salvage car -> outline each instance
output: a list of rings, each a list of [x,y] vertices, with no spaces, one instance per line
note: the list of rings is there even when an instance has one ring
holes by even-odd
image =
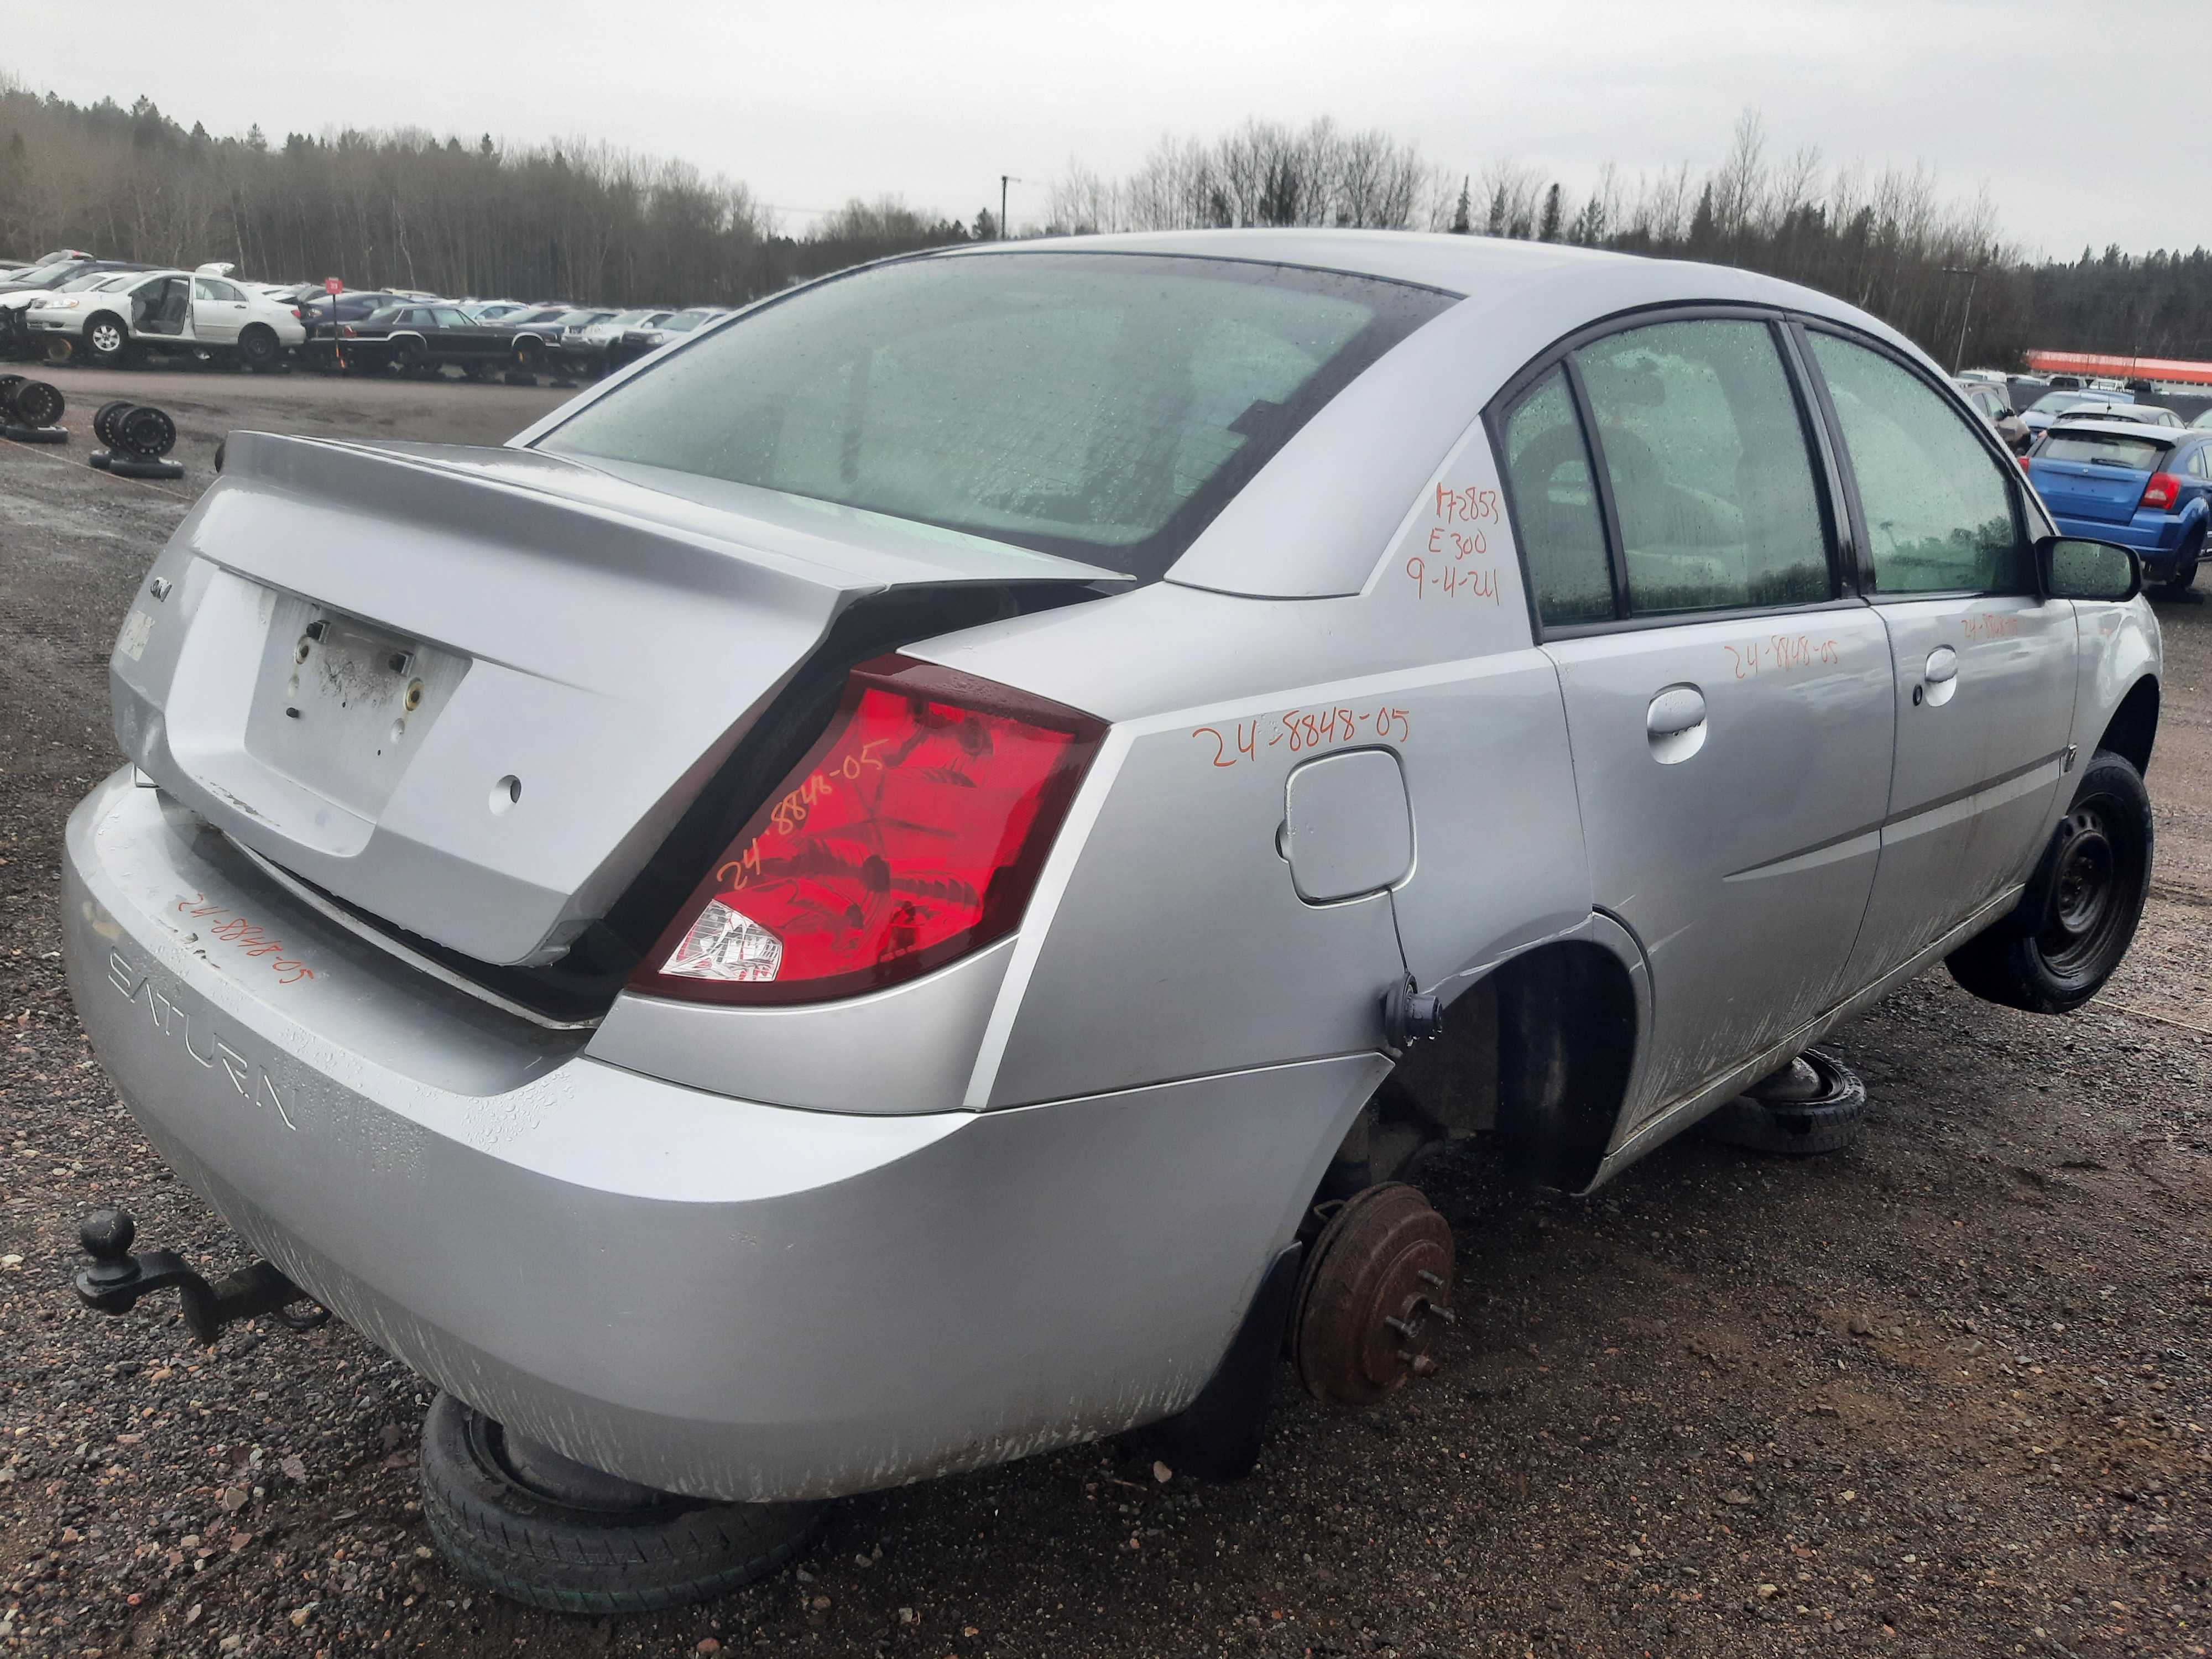
[[[1968,405],[1987,420],[2001,439],[2015,454],[2024,453],[2033,441],[2033,435],[2010,404],[2009,395],[2002,385],[1963,376],[1954,377],[1954,383]]]
[[[709,307],[690,308],[668,315],[657,323],[646,326],[627,329],[606,349],[606,368],[611,372],[652,352],[672,339],[728,313],[724,308]]]
[[[306,332],[295,312],[212,271],[154,270],[123,285],[106,284],[88,291],[47,294],[33,301],[23,315],[32,344],[52,356],[78,356],[103,366],[122,366],[144,350],[233,359],[250,368],[264,372],[280,368],[286,350],[303,343]]]
[[[406,375],[434,374],[445,365],[453,364],[477,379],[517,365],[517,330],[496,323],[477,320],[455,304],[402,305],[382,308],[359,321],[339,324],[338,338],[349,363],[366,368],[391,368]]]
[[[1994,1002],[2060,1014],[2094,996],[2130,943],[2148,884],[2160,638],[2129,550],[2059,535],[2017,465],[1922,351],[1854,307],[1752,272],[1505,240],[1342,231],[1226,231],[983,244],[893,259],[782,292],[574,399],[499,448],[243,434],[132,599],[110,666],[121,768],[70,819],[64,864],[65,963],[94,1049],[154,1146],[262,1258],[214,1285],[110,1212],[88,1218],[79,1295],[108,1310],[175,1285],[194,1332],[313,1300],[434,1383],[420,1474],[430,1534],[464,1571],[523,1601],[601,1612],[711,1595],[791,1559],[830,1499],[1135,1430],[1178,1470],[1249,1468],[1282,1354],[1320,1400],[1370,1405],[1423,1370],[1455,1301],[1451,1229],[1404,1176],[1448,1142],[1487,1135],[1512,1170],[1579,1194],[1706,1120],[1826,1146],[1863,1102],[1821,1036],[1936,963]]]
[[[676,314],[672,308],[629,310],[617,313],[574,330],[564,329],[562,340],[562,361],[572,371],[589,376],[603,374],[617,365],[615,350],[631,331],[658,330]]]

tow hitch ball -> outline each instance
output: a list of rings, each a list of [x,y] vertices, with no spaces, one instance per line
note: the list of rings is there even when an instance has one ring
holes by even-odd
[[[310,1330],[327,1322],[331,1315],[276,1268],[264,1261],[249,1263],[211,1285],[173,1251],[156,1250],[134,1255],[135,1221],[125,1210],[105,1208],[92,1212],[80,1223],[79,1239],[94,1264],[76,1273],[73,1282],[77,1296],[92,1309],[112,1315],[125,1314],[143,1295],[173,1285],[179,1292],[185,1326],[201,1344],[213,1345],[225,1324],[270,1313],[292,1330]],[[293,1304],[309,1302],[306,1312],[289,1312]]]

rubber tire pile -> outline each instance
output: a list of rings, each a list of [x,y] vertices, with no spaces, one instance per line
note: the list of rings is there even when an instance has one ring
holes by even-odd
[[[65,409],[65,399],[58,389],[46,382],[14,374],[0,375],[0,435],[19,442],[65,443],[70,434],[59,423]]]
[[[89,458],[90,465],[118,476],[139,478],[182,478],[185,471],[181,465],[165,459],[175,444],[177,434],[174,422],[167,413],[152,405],[137,405],[127,400],[114,400],[102,405],[94,416],[93,429],[104,448]]]

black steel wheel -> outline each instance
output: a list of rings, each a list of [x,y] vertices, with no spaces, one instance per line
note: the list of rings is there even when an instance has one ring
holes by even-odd
[[[2094,997],[2121,962],[2133,939],[2147,897],[2154,844],[2150,805],[2140,774],[2124,757],[2100,750],[2084,769],[2068,812],[2060,823],[2019,905],[2009,917],[1953,953],[1946,964],[1962,988],[1987,1000],[2036,1012],[2067,1013]]]
[[[542,342],[534,337],[525,337],[516,341],[514,354],[515,368],[524,374],[534,376],[544,369],[546,354]]]
[[[112,449],[119,449],[132,458],[152,460],[166,456],[173,446],[177,436],[173,422],[165,411],[149,404],[129,407],[111,419]]]
[[[58,424],[65,408],[64,395],[53,386],[42,380],[22,380],[0,394],[0,399],[22,426],[34,428],[49,428]]]
[[[239,336],[239,358],[243,366],[255,373],[270,373],[278,366],[282,355],[282,348],[273,331],[258,324],[247,326]]]
[[[93,417],[92,428],[94,435],[102,447],[112,450],[118,447],[118,441],[114,431],[114,422],[133,406],[127,399],[111,400],[100,405]]]
[[[596,1614],[650,1611],[714,1599],[781,1569],[811,1540],[828,1504],[734,1504],[692,1499],[646,1487],[589,1468],[518,1435],[442,1391],[434,1398],[424,1423],[420,1467],[423,1513],[434,1543],[453,1569],[508,1599],[558,1611]]]
[[[1862,1079],[1824,1050],[1808,1049],[1793,1061],[1709,1115],[1700,1127],[1708,1137],[1747,1150],[1787,1156],[1809,1156],[1839,1150],[1860,1138],[1866,1109],[1866,1091]]]

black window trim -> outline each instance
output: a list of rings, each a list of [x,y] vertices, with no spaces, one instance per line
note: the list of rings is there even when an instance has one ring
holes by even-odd
[[[1595,635],[1854,609],[1867,603],[1860,550],[1865,545],[1855,496],[1836,464],[1840,446],[1831,431],[1824,387],[1792,333],[1793,315],[1770,305],[1725,301],[1667,302],[1609,314],[1564,336],[1523,364],[1485,407],[1482,418],[1495,455],[1534,638],[1538,644]],[[1832,592],[1827,600],[1634,614],[1630,608],[1617,510],[1603,450],[1575,354],[1591,343],[1631,330],[1666,323],[1710,319],[1764,322],[1791,391],[1818,501]],[[1601,621],[1545,624],[1505,461],[1504,427],[1520,404],[1554,367],[1562,368],[1576,421],[1583,437],[1600,511],[1616,616]]]
[[[1880,605],[1937,600],[2032,598],[2040,604],[2049,601],[2039,560],[2033,556],[2035,516],[2029,508],[2019,459],[2002,446],[1993,428],[1978,416],[1956,387],[1881,338],[1832,319],[1797,314],[1790,319],[1791,331],[1800,337],[1804,361],[1817,392],[1825,422],[1833,434],[1837,457],[1843,471],[1854,538],[1860,548],[1862,592],[1867,603]],[[1968,588],[1884,592],[1878,587],[1858,486],[1838,416],[1813,351],[1809,336],[1817,331],[1869,350],[1893,363],[1948,403],[2001,471],[2011,512],[2016,545],[2026,554],[2031,586],[2026,590]],[[2055,525],[2042,533],[2055,535]]]

